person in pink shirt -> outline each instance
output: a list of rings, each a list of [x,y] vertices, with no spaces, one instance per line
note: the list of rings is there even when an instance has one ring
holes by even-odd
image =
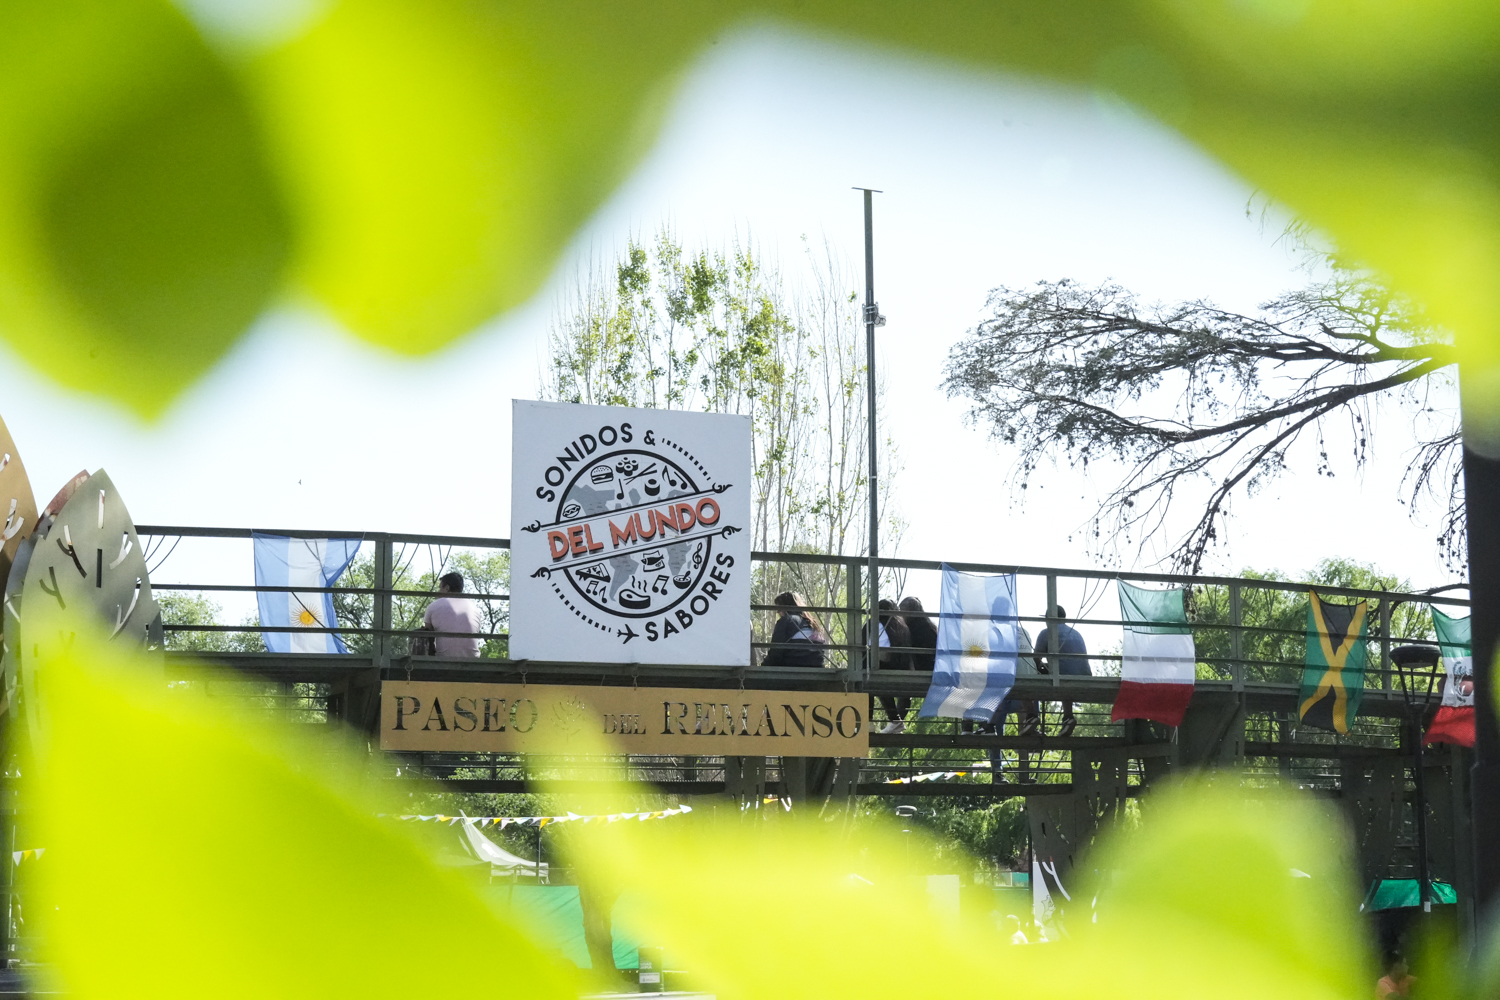
[[[455,572],[442,575],[437,592],[441,595],[429,605],[424,616],[424,626],[437,632],[475,633],[485,631],[477,604],[471,599],[459,596],[463,592],[464,580],[461,574]],[[442,657],[479,657],[483,639],[440,635],[435,638],[436,655]]]

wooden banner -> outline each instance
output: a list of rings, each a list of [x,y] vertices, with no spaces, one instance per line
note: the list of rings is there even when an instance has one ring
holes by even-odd
[[[604,743],[616,752],[653,755],[722,755],[837,757],[867,757],[870,704],[867,694],[441,682],[386,681],[382,684],[381,747],[388,750],[440,752],[567,752],[570,743],[584,749]]]

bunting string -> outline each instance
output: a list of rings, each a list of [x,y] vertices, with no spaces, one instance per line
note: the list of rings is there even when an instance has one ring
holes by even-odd
[[[740,808],[741,812],[754,808],[758,809],[765,805],[780,803],[785,811],[792,810],[793,800],[789,797],[780,797],[772,795],[764,795],[761,800],[747,800],[741,803]]]
[[[13,864],[18,865],[24,860],[32,860],[41,858],[47,850],[44,848],[30,849],[12,852]]]
[[[900,778],[889,779],[884,783],[895,784],[920,783],[957,777],[962,777],[978,773],[978,769],[931,772]],[[989,768],[983,768],[987,773]]]
[[[392,817],[404,821],[434,822],[452,825],[462,822],[473,824],[479,827],[496,826],[503,829],[511,825],[542,828],[553,824],[571,822],[597,822],[612,823],[625,820],[645,821],[692,813],[692,807],[684,805],[663,810],[590,815],[582,815],[570,812],[560,816],[486,817],[457,816],[441,814],[423,815],[416,814],[400,815]],[[378,814],[383,818],[390,814]]]

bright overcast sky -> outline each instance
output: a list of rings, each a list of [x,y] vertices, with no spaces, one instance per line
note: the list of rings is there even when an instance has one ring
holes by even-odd
[[[0,353],[4,413],[43,502],[78,468],[108,468],[138,523],[414,531],[509,536],[509,399],[535,397],[549,317],[580,260],[612,256],[630,235],[670,220],[688,244],[746,234],[790,262],[804,234],[858,258],[862,242],[858,184],[884,189],[876,202],[877,296],[888,319],[879,347],[890,386],[889,427],[904,460],[895,498],[910,526],[897,555],[1057,566],[1090,566],[1080,534],[1098,490],[1066,470],[1048,478],[1025,508],[1013,508],[1003,481],[1013,457],[962,422],[963,407],[937,389],[946,351],[977,319],[989,288],[1066,277],[1094,283],[1111,277],[1150,300],[1204,297],[1244,310],[1303,279],[1286,250],[1245,211],[1253,189],[1180,138],[1095,95],[945,67],[774,29],[744,31],[714,46],[688,75],[657,147],[577,238],[549,285],[531,302],[432,358],[415,362],[379,353],[315,318],[287,310],[270,317],[156,426],[52,386],[7,353]],[[1239,503],[1229,544],[1215,553],[1209,571],[1230,572],[1245,566],[1301,571],[1327,556],[1353,556],[1410,578],[1418,588],[1450,582],[1434,547],[1435,523],[1413,523],[1397,500],[1397,482],[1412,443],[1409,421],[1392,410],[1373,429],[1381,459],[1359,478],[1348,459],[1334,458],[1335,479],[1313,475],[1310,462],[1252,503]],[[174,565],[178,579],[209,566]]]

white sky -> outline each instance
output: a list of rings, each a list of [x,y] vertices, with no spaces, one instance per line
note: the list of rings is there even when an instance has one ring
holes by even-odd
[[[226,360],[153,427],[108,404],[62,392],[0,348],[1,407],[43,502],[77,469],[107,467],[138,523],[414,531],[509,536],[509,399],[534,396],[551,311],[580,261],[614,254],[631,235],[670,220],[685,241],[718,243],[745,232],[790,263],[802,236],[828,240],[857,262],[863,249],[858,184],[884,189],[876,201],[877,296],[888,319],[879,347],[891,390],[889,428],[904,459],[895,498],[910,525],[899,555],[1059,566],[1090,566],[1080,533],[1098,489],[1063,470],[1014,510],[1003,482],[1012,457],[962,422],[963,406],[937,389],[948,348],[977,320],[989,288],[1066,277],[1094,283],[1111,277],[1150,300],[1207,297],[1243,310],[1302,280],[1293,260],[1245,211],[1253,189],[1175,135],[1096,95],[925,63],[771,28],[744,31],[714,46],[688,75],[656,149],[578,236],[547,287],[532,301],[431,358],[414,362],[369,349],[320,319],[288,310],[267,316]],[[1388,411],[1373,432],[1382,458],[1361,477],[1336,456],[1332,481],[1302,470],[1251,503],[1239,503],[1229,543],[1214,554],[1211,573],[1249,566],[1299,571],[1335,554],[1368,560],[1425,588],[1453,579],[1436,558],[1436,525],[1411,522],[1395,488],[1413,440],[1409,418]],[[242,554],[181,551],[160,578],[245,582],[250,571],[248,545]],[[935,605],[935,588],[914,581],[914,589]]]

